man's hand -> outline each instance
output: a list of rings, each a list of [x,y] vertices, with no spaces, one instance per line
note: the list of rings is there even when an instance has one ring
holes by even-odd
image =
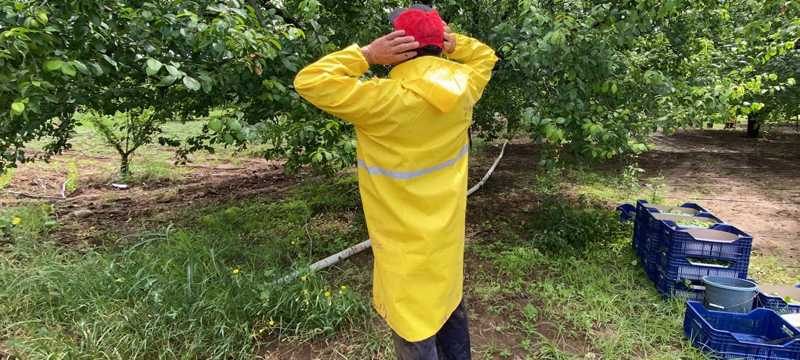
[[[454,34],[446,23],[444,23],[445,28],[444,39],[444,51],[449,54],[453,53],[456,48],[456,38]]]
[[[416,49],[419,48],[419,43],[411,36],[404,36],[406,31],[399,30],[376,39],[369,45],[361,49],[364,56],[369,64],[388,65],[393,65],[412,58],[417,55]]]

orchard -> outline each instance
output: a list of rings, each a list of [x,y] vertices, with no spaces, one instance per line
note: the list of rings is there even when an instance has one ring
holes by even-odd
[[[373,256],[354,252],[322,269],[308,266],[375,236],[364,184],[358,192],[365,146],[354,125],[316,107],[295,88],[297,73],[321,58],[354,44],[364,46],[392,31],[391,10],[411,5],[409,1],[269,0],[0,0],[0,359],[77,358],[394,358],[391,333],[370,305]],[[800,166],[800,2],[783,0],[648,0],[614,1],[564,0],[439,0],[421,2],[434,7],[452,32],[477,39],[494,50],[497,60],[482,96],[471,111],[469,186],[480,183],[466,205],[465,295],[476,358],[672,358],[706,358],[681,335],[685,302],[663,300],[650,283],[630,242],[633,227],[618,221],[613,210],[619,203],[641,199],[673,206],[696,201],[753,235],[752,279],[783,284],[800,282]],[[390,78],[393,66],[371,64],[360,79]]]

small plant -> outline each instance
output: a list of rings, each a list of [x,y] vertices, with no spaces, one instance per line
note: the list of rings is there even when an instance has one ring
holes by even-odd
[[[620,185],[626,188],[631,189],[637,189],[639,186],[639,179],[641,174],[645,172],[645,170],[641,168],[636,164],[628,164],[624,169],[621,175],[620,180]]]
[[[555,193],[560,189],[561,181],[564,171],[561,167],[554,166],[543,167],[544,171],[537,175],[535,179],[534,190],[539,193],[544,194],[551,194]]]
[[[310,337],[321,335],[330,335],[352,316],[360,317],[367,313],[367,305],[346,285],[339,285],[337,289],[332,287],[318,275],[312,274],[305,274],[297,281],[284,286],[264,285],[260,293],[259,298],[265,311],[261,318],[270,319],[265,323],[256,324],[254,329],[258,334],[273,335],[287,331],[297,331],[301,336]]]
[[[78,167],[75,161],[71,161],[68,165],[67,170],[67,177],[64,184],[64,196],[76,191],[79,185],[79,174]]]
[[[130,177],[130,159],[134,152],[142,146],[151,142],[153,136],[161,132],[161,119],[155,116],[155,112],[151,107],[143,109],[132,109],[127,112],[117,112],[112,115],[104,115],[94,112],[90,112],[83,114],[75,114],[79,121],[88,122],[105,141],[116,150],[120,157],[119,175],[123,180]]]
[[[538,249],[529,247],[515,247],[511,249],[502,251],[495,259],[496,264],[507,273],[519,275],[531,272],[543,263],[544,257]]]
[[[360,200],[357,185],[357,180],[355,176],[344,176],[332,181],[330,180],[310,182],[298,188],[295,192],[296,196],[303,199],[311,208],[314,212],[351,210],[358,207]]]
[[[12,238],[29,238],[36,234],[43,233],[54,227],[56,223],[52,216],[54,210],[51,204],[42,204],[42,205],[3,209],[0,213],[0,243],[15,240]]]
[[[664,181],[664,177],[660,175],[657,177],[651,178],[649,183],[645,185],[649,193],[649,201],[652,203],[660,203],[664,201],[663,195],[662,194],[664,190],[665,186]]]
[[[0,173],[0,190],[3,189],[8,186],[13,179],[14,175],[14,170],[13,168],[9,168],[4,171],[4,172]]]

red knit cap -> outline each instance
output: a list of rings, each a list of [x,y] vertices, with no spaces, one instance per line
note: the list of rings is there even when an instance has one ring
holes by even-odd
[[[404,10],[398,14],[393,19],[394,30],[404,30],[406,35],[414,37],[415,40],[420,43],[420,48],[431,45],[443,48],[444,38],[444,25],[442,20],[438,13],[435,9],[426,10],[421,8],[414,7]]]

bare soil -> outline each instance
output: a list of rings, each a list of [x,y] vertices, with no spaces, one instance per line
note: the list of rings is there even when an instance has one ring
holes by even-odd
[[[694,201],[707,208],[723,220],[740,228],[754,236],[754,251],[758,253],[779,256],[789,264],[800,264],[800,160],[800,134],[773,134],[765,139],[750,139],[735,131],[705,130],[701,131],[683,131],[671,136],[655,136],[656,148],[641,157],[640,166],[645,169],[650,183],[663,183],[666,187],[663,192],[671,202]]]
[[[182,210],[235,200],[256,198],[275,199],[282,197],[286,190],[303,180],[303,174],[296,176],[286,175],[280,162],[257,159],[241,159],[235,164],[193,164],[177,166],[184,175],[174,181],[161,181],[128,184],[129,188],[122,190],[112,186],[111,177],[102,171],[116,160],[110,158],[96,157],[98,168],[81,169],[80,185],[75,191],[61,195],[67,171],[63,165],[77,158],[84,159],[84,155],[74,152],[68,152],[55,159],[48,168],[41,163],[25,164],[16,170],[12,181],[0,196],[0,207],[40,202],[52,204],[60,226],[54,237],[64,244],[77,246],[95,244],[108,232],[127,234],[175,221]]]

